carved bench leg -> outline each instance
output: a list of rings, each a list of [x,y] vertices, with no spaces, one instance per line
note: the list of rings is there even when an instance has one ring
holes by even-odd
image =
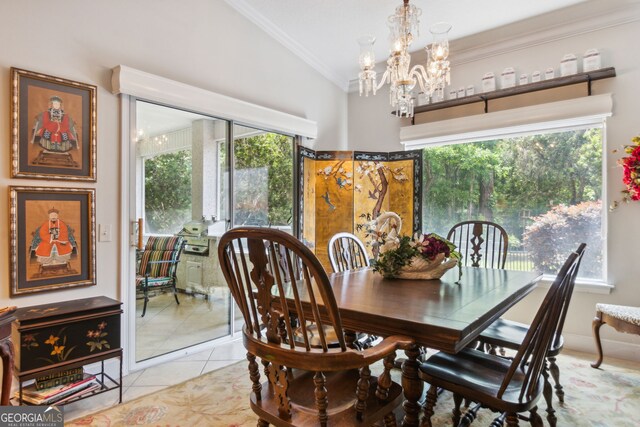
[[[592,329],[598,355],[598,360],[590,365],[594,368],[598,368],[603,360],[603,354],[600,336],[599,332],[600,328],[604,323],[602,320],[602,313],[598,311],[592,323]]]

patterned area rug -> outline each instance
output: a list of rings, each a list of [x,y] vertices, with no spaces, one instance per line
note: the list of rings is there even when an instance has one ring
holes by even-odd
[[[249,407],[250,382],[245,362],[239,363],[204,375],[192,380],[65,424],[69,426],[85,426],[108,427],[122,426],[203,427],[226,427],[255,426],[257,419]],[[640,425],[640,375],[636,364],[614,365],[607,358],[599,370],[589,367],[590,360],[580,353],[563,354],[559,358],[561,381],[565,390],[565,404],[560,404],[554,394],[554,405],[557,411],[558,426],[633,427]],[[448,392],[439,397],[435,415],[432,420],[434,426],[448,426],[452,424],[450,416],[453,400]],[[483,408],[473,425],[488,426],[495,415]],[[546,418],[545,404],[542,398],[539,404],[539,414]]]

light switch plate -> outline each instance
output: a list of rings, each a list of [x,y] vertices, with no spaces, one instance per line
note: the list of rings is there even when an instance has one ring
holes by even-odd
[[[104,242],[108,242],[112,241],[112,228],[111,224],[100,224],[99,227],[99,241]]]

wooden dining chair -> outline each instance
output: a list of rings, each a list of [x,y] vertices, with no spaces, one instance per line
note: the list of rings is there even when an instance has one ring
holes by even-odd
[[[0,394],[0,406],[10,406],[11,388],[13,379],[14,359],[14,347],[11,339],[12,331],[12,324],[16,319],[14,314],[17,309],[16,305],[8,307],[0,308],[0,358],[2,362],[2,382]]]
[[[555,334],[563,312],[563,302],[571,291],[571,282],[576,273],[580,259],[579,253],[572,253],[562,267],[558,275],[548,291],[513,359],[508,359],[468,347],[455,354],[440,352],[432,356],[420,366],[419,372],[420,378],[431,385],[427,393],[423,426],[431,426],[431,417],[437,400],[439,387],[454,393],[453,425],[458,425],[461,420],[460,406],[464,398],[477,403],[476,407],[466,413],[463,419],[466,425],[475,419],[475,414],[480,407],[485,407],[502,414],[493,425],[502,425],[502,419],[506,417],[507,426],[517,426],[520,413],[529,411],[531,426],[543,426],[542,420],[537,411],[537,403],[542,393],[544,385],[542,374],[545,368],[545,358],[553,342]]]
[[[368,255],[364,244],[356,235],[346,232],[340,232],[332,236],[328,244],[328,251],[330,263],[334,272],[342,272],[370,266]],[[379,337],[359,332],[345,331],[348,334],[352,334],[349,340],[361,348],[366,348],[374,344]]]
[[[331,266],[334,272],[341,272],[369,266],[369,261],[367,252],[364,244],[356,235],[346,232],[341,232],[332,236],[328,245],[328,253]]]
[[[490,268],[504,268],[506,260],[508,247],[508,236],[503,227],[495,223],[487,221],[475,220],[461,222],[453,226],[447,234],[447,239],[456,245],[458,250],[462,255],[460,262],[466,266]]]
[[[393,411],[402,401],[402,387],[391,380],[390,373],[396,350],[410,348],[413,344],[411,339],[399,336],[388,337],[374,347],[361,351],[348,347],[343,333],[339,310],[326,272],[314,254],[297,239],[279,230],[254,227],[241,227],[229,231],[220,238],[218,253],[221,267],[231,293],[244,318],[243,339],[247,354],[249,376],[252,383],[250,406],[259,418],[258,426],[328,426],[367,426],[382,420],[385,426],[396,426],[396,420]],[[317,325],[319,348],[314,348],[306,331],[309,322]],[[384,368],[377,378],[370,373],[369,365],[382,359]],[[303,331],[301,343],[295,338],[292,316],[296,316]],[[338,343],[337,348],[330,347],[325,331],[332,328]],[[266,380],[262,383],[258,357],[261,361]],[[300,266],[301,274],[294,272],[294,266]],[[282,274],[283,269],[289,272],[288,277]]]
[[[582,242],[576,251],[578,257],[576,269],[572,270],[572,275],[569,279],[569,289],[561,303],[562,309],[558,326],[554,334],[554,338],[546,356],[547,364],[543,373],[545,382],[544,397],[546,401],[548,417],[554,420],[552,425],[555,425],[555,417],[552,402],[552,389],[548,379],[548,372],[550,372],[555,384],[555,388],[556,394],[560,402],[564,402],[564,393],[562,385],[560,383],[560,370],[555,360],[562,350],[564,342],[562,332],[566,316],[571,299],[577,275],[586,244]],[[492,348],[499,347],[515,350],[519,348],[529,329],[529,325],[501,318],[491,324],[480,336],[480,342]]]

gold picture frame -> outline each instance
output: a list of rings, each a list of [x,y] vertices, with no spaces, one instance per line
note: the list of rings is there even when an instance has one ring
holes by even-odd
[[[10,186],[10,269],[11,295],[15,296],[72,287],[96,285],[96,267],[95,244],[96,240],[95,213],[95,189],[87,188],[67,188]]]
[[[97,148],[97,86],[11,67],[11,176],[15,178],[48,179],[78,181],[96,181]]]

